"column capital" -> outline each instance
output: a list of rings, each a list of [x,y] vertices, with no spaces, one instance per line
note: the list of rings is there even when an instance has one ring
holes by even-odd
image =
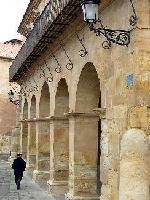
[[[97,108],[93,109],[94,112],[99,115],[100,119],[105,119],[106,117],[106,108]]]
[[[65,115],[60,117],[55,116],[51,116],[50,119],[50,121],[66,121],[67,120],[68,122],[68,117],[69,116]]]
[[[77,118],[81,118],[79,117],[83,118],[81,117],[90,118],[96,118],[105,119],[106,117],[106,109],[104,108],[96,108],[92,110],[94,111],[90,113],[86,113],[80,112],[82,113],[78,112],[72,112],[64,113],[64,115],[68,116],[68,118],[72,117]]]

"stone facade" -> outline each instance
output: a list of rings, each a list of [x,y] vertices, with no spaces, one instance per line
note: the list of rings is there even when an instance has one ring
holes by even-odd
[[[0,154],[10,154],[10,145],[11,143],[10,138],[12,129],[15,127],[16,123],[16,105],[12,104],[9,99],[8,93],[10,89],[12,89],[9,85],[9,68],[12,63],[12,62],[19,50],[21,46],[21,41],[19,40],[12,40],[4,43],[0,43],[0,90]],[[16,87],[16,83],[12,83],[14,84],[12,85]]]
[[[49,186],[49,192],[54,195],[66,194],[66,199],[87,200],[93,200],[97,199],[106,200],[149,200],[150,196],[149,185],[150,185],[149,152],[149,116],[150,98],[149,94],[150,38],[150,4],[148,0],[135,0],[134,3],[138,18],[138,22],[136,27],[131,34],[131,44],[127,47],[123,47],[114,45],[109,49],[102,48],[103,37],[96,37],[83,22],[83,16],[79,15],[47,49],[43,51],[41,56],[35,62],[31,64],[30,69],[32,76],[38,85],[38,91],[29,92],[26,96],[22,96],[20,121],[20,147],[24,157],[27,161],[28,165],[28,169],[32,172],[34,181],[40,181],[47,182]],[[128,21],[132,11],[129,0],[114,0],[101,12],[101,16],[105,24],[109,27],[120,29],[128,29]],[[35,83],[27,71],[23,79],[23,86],[29,90]],[[83,47],[77,37],[76,32],[82,39],[88,54],[82,57],[78,54]],[[63,41],[64,47],[73,65],[72,71],[67,69],[68,58],[64,50],[60,45],[59,41]],[[50,53],[50,49],[53,51],[61,66],[61,73],[55,73],[59,68],[58,63]],[[16,81],[21,84],[19,79]],[[53,81],[50,80],[53,75]],[[42,69],[45,73],[44,77]]]

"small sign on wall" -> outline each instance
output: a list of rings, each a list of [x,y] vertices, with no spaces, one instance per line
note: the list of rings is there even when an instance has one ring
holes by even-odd
[[[134,75],[132,74],[128,74],[127,77],[127,87],[132,87],[134,83]]]

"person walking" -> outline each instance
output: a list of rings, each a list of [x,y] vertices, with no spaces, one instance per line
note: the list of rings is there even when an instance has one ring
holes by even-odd
[[[14,161],[12,165],[12,169],[14,169],[15,180],[16,186],[17,184],[17,189],[20,189],[20,183],[22,179],[23,175],[23,171],[25,171],[26,166],[26,162],[22,159],[22,155],[23,154],[19,153],[18,152],[17,157]]]

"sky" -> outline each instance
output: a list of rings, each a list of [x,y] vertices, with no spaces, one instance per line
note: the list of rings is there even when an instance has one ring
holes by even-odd
[[[28,4],[30,0],[0,0],[0,43],[7,41],[11,39],[19,38],[19,34],[17,34],[17,30],[20,23],[22,19]]]

